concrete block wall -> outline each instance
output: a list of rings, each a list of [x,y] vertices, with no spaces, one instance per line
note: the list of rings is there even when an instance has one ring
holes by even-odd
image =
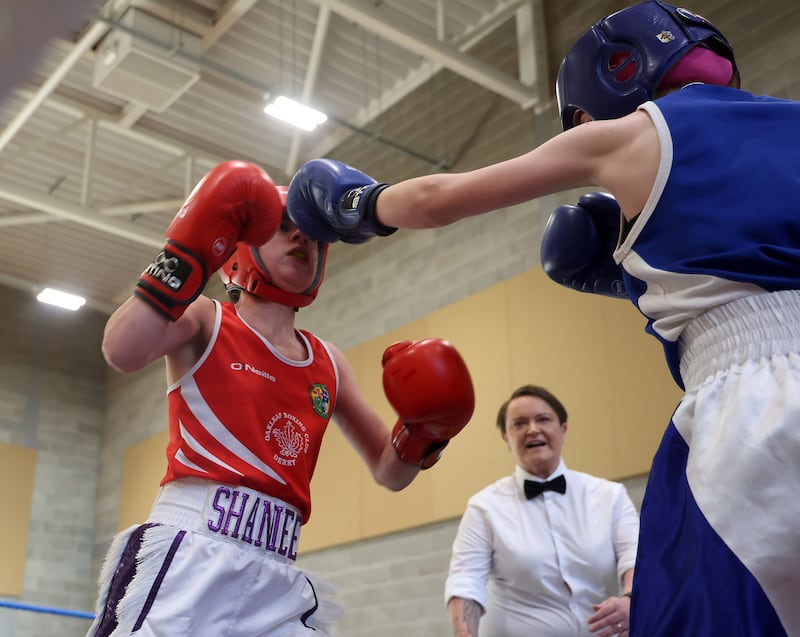
[[[298,324],[346,349],[410,322],[472,294],[538,265],[541,230],[551,210],[548,200],[525,203],[490,214],[463,220],[451,226],[422,231],[400,230],[391,236],[356,246],[339,243],[331,245],[325,281],[314,304],[301,310],[297,319]],[[451,167],[454,172],[466,171],[488,163],[504,160],[533,147],[538,139],[553,135],[557,121],[553,109],[539,116],[510,104],[500,103],[460,164]],[[385,164],[373,165],[357,164],[380,180],[395,181],[409,176],[404,169]],[[369,158],[368,148],[352,150]]]
[[[33,297],[0,287],[0,307],[15,309],[0,315],[0,442],[34,448],[38,451],[22,601],[37,605],[85,610],[91,606],[93,597],[91,559],[95,519],[96,483],[101,434],[105,417],[105,366],[99,352],[100,334],[106,317],[91,311],[74,314],[38,303]],[[83,635],[87,626],[86,622],[33,613],[4,611],[0,616],[0,634],[39,637]]]
[[[299,326],[308,329],[346,349],[399,327],[537,265],[541,228],[537,205],[527,204],[496,214],[470,219],[449,227],[422,232],[400,231],[385,240],[381,247],[340,245],[333,246],[325,280],[315,303],[299,312],[297,320]]]
[[[124,453],[127,448],[167,429],[166,375],[164,361],[156,361],[145,369],[131,374],[121,374],[110,368],[106,370],[106,388],[108,400],[101,446],[98,461],[96,508],[91,565],[95,579],[100,570],[109,543],[119,526],[121,480]]]
[[[388,637],[448,635],[449,621],[444,611],[443,588],[449,562],[450,549],[458,522],[448,521],[363,541],[356,544],[319,551],[300,557],[298,565],[324,577],[338,589],[338,599],[346,611],[338,623],[338,636],[343,637],[372,637],[377,634]]]

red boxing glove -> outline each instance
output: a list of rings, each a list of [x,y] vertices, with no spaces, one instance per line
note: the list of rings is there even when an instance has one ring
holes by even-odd
[[[242,241],[252,245],[261,245],[269,240],[279,229],[284,208],[278,191],[270,177],[259,167],[243,161],[227,161],[216,166],[198,183],[166,231],[167,242],[162,250],[142,274],[134,293],[173,321],[182,315],[190,303],[199,296],[211,275],[223,265],[235,250],[238,241]]]
[[[428,339],[420,341],[401,341],[390,346],[383,354],[383,384],[387,398],[400,417],[392,432],[392,443],[401,460],[425,470],[437,462],[449,441],[469,422],[474,410],[474,392],[469,372],[461,356],[449,342],[439,339]]]

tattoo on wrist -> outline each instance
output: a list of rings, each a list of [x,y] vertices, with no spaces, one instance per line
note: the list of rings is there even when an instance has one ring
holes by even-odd
[[[481,614],[481,606],[476,602],[472,600],[465,600],[463,610],[463,618],[467,628],[471,637],[476,637],[478,633],[478,627]]]

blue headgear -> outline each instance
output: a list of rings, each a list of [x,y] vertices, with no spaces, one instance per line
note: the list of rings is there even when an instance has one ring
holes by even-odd
[[[593,119],[612,119],[632,113],[641,104],[652,99],[655,91],[662,79],[675,63],[692,48],[701,44],[730,61],[737,79],[738,73],[731,45],[718,29],[704,18],[683,8],[677,8],[659,0],[646,0],[602,19],[585,33],[571,48],[561,64],[556,83],[556,93],[564,131],[573,128],[576,110],[586,111]]]

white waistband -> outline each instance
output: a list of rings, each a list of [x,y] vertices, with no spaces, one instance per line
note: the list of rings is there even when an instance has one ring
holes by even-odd
[[[697,386],[715,372],[747,361],[792,353],[800,353],[800,291],[790,290],[745,297],[712,309],[698,317],[689,324],[679,339],[679,346],[681,354],[680,371],[687,391]]]
[[[302,519],[300,512],[293,506],[281,500],[246,487],[223,484],[195,478],[185,478],[168,483],[161,487],[151,510],[148,522],[173,526],[237,544],[263,553],[280,561],[293,562],[296,558]]]

